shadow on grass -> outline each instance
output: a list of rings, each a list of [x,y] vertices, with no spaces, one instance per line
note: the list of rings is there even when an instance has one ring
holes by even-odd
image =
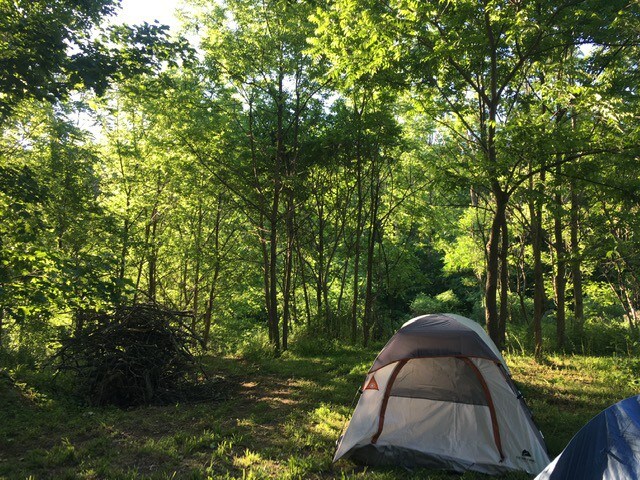
[[[47,388],[47,372],[36,374],[20,371],[13,377],[0,377],[0,396],[4,401],[0,407],[0,478],[151,478],[229,479],[234,478],[351,478],[384,479],[416,478],[447,479],[484,479],[489,477],[472,473],[455,475],[425,470],[408,471],[390,468],[361,468],[348,461],[331,464],[336,439],[352,412],[352,400],[376,354],[374,350],[334,349],[326,354],[312,352],[306,355],[287,353],[280,358],[252,362],[230,357],[207,357],[205,364],[210,374],[223,376],[224,399],[205,403],[142,407],[128,410],[82,406],[71,401],[61,389]],[[538,364],[530,357],[508,357],[515,380],[522,389],[545,436],[552,456],[560,452],[574,433],[603,408],[633,393],[634,364],[613,359],[595,359],[591,357],[551,357]],[[505,478],[518,479],[530,478],[523,474],[513,474]]]

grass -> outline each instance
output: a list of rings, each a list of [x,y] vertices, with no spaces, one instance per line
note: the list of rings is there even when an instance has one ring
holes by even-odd
[[[64,386],[53,386],[45,373],[19,367],[10,371],[11,377],[0,374],[0,479],[40,478],[83,479],[259,479],[266,478],[299,479],[359,478],[374,479],[484,479],[489,477],[477,474],[452,475],[438,471],[364,468],[347,461],[331,464],[335,441],[351,412],[352,399],[377,351],[328,345],[325,351],[304,350],[285,353],[280,359],[252,357],[252,361],[231,357],[209,358],[207,366],[212,371],[227,378],[226,385],[232,385],[223,400],[210,403],[147,407],[128,410],[82,406],[71,400]],[[546,438],[551,456],[558,454],[570,439],[587,421],[604,408],[638,392],[637,374],[640,361],[632,358],[549,355],[537,363],[531,356],[510,354],[506,357],[515,380],[525,395]],[[525,474],[513,474],[504,478],[527,479]]]

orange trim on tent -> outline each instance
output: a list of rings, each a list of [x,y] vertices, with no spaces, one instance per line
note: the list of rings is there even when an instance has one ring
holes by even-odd
[[[381,434],[383,429],[386,411],[391,389],[395,380],[398,375],[400,371],[409,360],[401,360],[396,366],[391,374],[386,387],[380,410],[379,419],[378,430],[371,439],[371,443],[375,444]]]
[[[477,366],[467,357],[460,357],[468,366],[472,368],[477,377],[480,382],[488,402],[488,405],[490,412],[495,443],[499,453],[501,463],[505,458],[505,456],[502,448],[500,432],[494,405],[490,392],[485,380]]]

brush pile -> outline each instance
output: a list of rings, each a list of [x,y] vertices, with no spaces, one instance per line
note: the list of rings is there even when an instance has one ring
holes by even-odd
[[[75,373],[79,391],[94,405],[113,405],[128,407],[154,403],[166,403],[182,399],[180,394],[192,388],[200,370],[192,351],[196,344],[196,340],[187,327],[183,314],[165,309],[156,305],[137,304],[130,306],[119,306],[109,313],[91,313],[83,312],[81,325],[72,336],[61,340],[62,345],[54,357],[54,363],[59,371],[70,371]]]

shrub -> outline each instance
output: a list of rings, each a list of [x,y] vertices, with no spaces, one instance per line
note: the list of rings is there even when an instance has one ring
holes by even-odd
[[[452,290],[448,290],[432,297],[423,293],[418,294],[410,306],[411,310],[414,315],[419,315],[435,313],[456,312],[462,303],[460,301]]]
[[[274,358],[276,353],[274,346],[270,343],[268,334],[264,329],[256,328],[254,331],[245,332],[242,336],[240,342],[238,342],[235,354],[251,361],[258,361],[267,358]]]

